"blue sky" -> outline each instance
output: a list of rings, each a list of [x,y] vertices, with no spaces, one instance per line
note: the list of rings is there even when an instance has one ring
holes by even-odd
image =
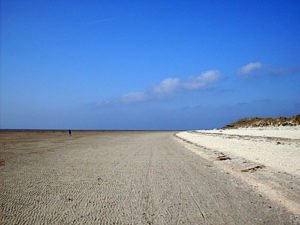
[[[283,0],[221,1],[76,1],[41,1],[1,0],[1,25],[0,128],[57,129],[200,129],[220,127],[242,117],[257,116],[291,116],[300,113],[300,1]]]

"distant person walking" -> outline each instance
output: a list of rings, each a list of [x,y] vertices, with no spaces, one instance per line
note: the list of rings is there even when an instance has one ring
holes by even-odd
[[[72,136],[72,132],[69,128],[69,132],[68,130],[69,133],[69,136]]]

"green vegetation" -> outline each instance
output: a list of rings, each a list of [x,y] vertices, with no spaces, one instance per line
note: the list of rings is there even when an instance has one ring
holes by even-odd
[[[300,115],[297,115],[289,118],[287,117],[263,118],[255,117],[246,118],[243,118],[237,121],[225,126],[223,129],[239,128],[246,127],[256,127],[275,126],[293,126],[300,125]]]

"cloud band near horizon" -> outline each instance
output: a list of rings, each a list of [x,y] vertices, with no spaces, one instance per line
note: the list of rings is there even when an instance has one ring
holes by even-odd
[[[218,81],[220,78],[220,72],[217,70],[209,70],[204,72],[197,76],[192,76],[182,80],[181,78],[172,77],[166,78],[162,80],[157,84],[152,85],[148,90],[137,92],[130,92],[123,95],[118,98],[110,100],[100,101],[97,105],[120,104],[125,104],[141,102],[158,99],[162,99],[170,96],[180,91],[194,91],[202,89],[213,83]]]
[[[192,76],[185,79],[181,79],[176,77],[171,77],[163,79],[159,83],[151,85],[149,88],[143,91],[133,92],[129,92],[121,96],[114,99],[110,99],[101,101],[96,104],[99,105],[124,104],[136,103],[148,101],[153,100],[158,100],[166,98],[171,96],[178,92],[182,91],[189,92],[203,89],[213,83],[219,81],[221,72],[218,70],[209,70],[204,72],[197,76]],[[279,75],[288,73],[290,71],[287,69],[270,69],[260,62],[251,62],[246,64],[238,69],[238,74],[241,74],[247,77],[260,71],[273,75]],[[297,70],[294,71],[299,71],[299,69]]]

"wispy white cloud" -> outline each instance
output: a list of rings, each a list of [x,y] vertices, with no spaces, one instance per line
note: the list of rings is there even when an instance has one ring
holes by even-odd
[[[211,83],[215,82],[215,81],[219,80],[220,76],[220,72],[216,70],[211,70],[204,72],[198,76],[191,77],[186,81],[182,84],[183,89],[191,90],[195,90],[200,89],[206,86]]]
[[[253,62],[249,63],[243,66],[239,69],[239,73],[242,74],[248,74],[258,70],[262,68],[263,66],[263,64],[259,62]]]
[[[139,102],[147,100],[147,96],[148,97],[146,93],[144,92],[130,92],[132,93],[128,93],[122,96],[121,95],[120,102],[126,103]]]
[[[98,103],[99,105],[116,104],[122,104],[135,103],[142,102],[150,100],[161,99],[172,95],[179,91],[189,91],[198,90],[204,88],[210,84],[219,80],[220,76],[220,72],[216,70],[210,70],[205,72],[204,72],[197,76],[193,76],[186,79],[182,80],[176,77],[166,78],[157,84],[152,85],[147,91],[135,92],[130,92],[121,96],[118,98],[110,100],[101,101]]]
[[[258,71],[260,75],[264,75],[264,76],[268,75],[272,77],[276,77],[292,75],[299,73],[300,69],[300,66],[287,67],[275,68],[269,65],[263,64],[259,62],[251,62],[253,63],[249,63],[240,68],[239,67],[238,73],[244,75],[248,75],[257,74]]]
[[[167,78],[163,80],[158,84],[152,86],[152,90],[153,94],[160,96],[169,95],[173,93],[179,89],[180,85],[180,79],[178,78]]]

